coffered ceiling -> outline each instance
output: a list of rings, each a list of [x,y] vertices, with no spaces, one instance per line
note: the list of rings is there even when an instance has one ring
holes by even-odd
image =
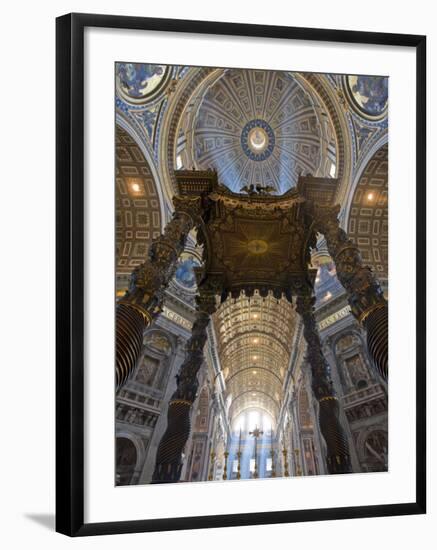
[[[284,298],[277,300],[270,294],[264,299],[257,292],[250,298],[242,294],[236,299],[228,298],[220,307],[214,316],[214,326],[218,336],[219,354],[228,394],[232,398],[229,412],[232,421],[242,412],[251,408],[261,409],[270,414],[273,419],[277,418],[281,405],[283,383],[290,359],[292,337],[296,321],[295,312],[292,305]]]

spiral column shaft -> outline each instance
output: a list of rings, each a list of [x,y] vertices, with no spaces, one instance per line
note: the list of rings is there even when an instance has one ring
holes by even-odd
[[[192,405],[196,397],[198,386],[197,374],[204,360],[203,350],[207,337],[207,328],[210,317],[209,313],[202,311],[198,311],[192,330],[192,334],[187,343],[187,356],[180,369],[177,379],[177,387],[169,403],[167,417],[167,427],[158,447],[152,483],[166,483],[179,481],[183,464],[182,459],[182,452],[190,435],[191,427],[190,417]]]
[[[332,474],[348,473],[352,472],[348,440],[339,419],[339,405],[330,375],[329,366],[323,355],[321,341],[316,326],[316,322],[314,314],[314,296],[298,296],[297,301],[297,312],[301,315],[304,326],[304,334],[307,344],[307,357],[311,368],[312,380],[312,391],[319,404],[319,423],[321,432],[326,444],[327,452],[326,456],[327,470]]]
[[[178,258],[185,246],[189,231],[193,228],[195,216],[190,212],[188,208],[176,210],[171,221],[167,224],[162,235],[153,241],[150,247],[148,260],[134,269],[131,275],[129,289],[116,306],[116,388],[118,389],[124,385],[134,370],[141,354],[143,335],[144,331],[160,311],[165,291],[175,272]],[[189,207],[198,203],[191,201]],[[184,205],[178,200],[177,205]]]
[[[374,367],[384,380],[388,380],[388,304],[383,294],[381,286],[369,267],[364,265],[359,249],[347,236],[344,230],[340,228],[338,217],[339,206],[329,207],[321,207],[314,208],[312,213],[315,223],[315,229],[324,235],[329,252],[334,261],[338,278],[346,290],[352,313],[364,327],[367,332],[367,340],[368,348]]]

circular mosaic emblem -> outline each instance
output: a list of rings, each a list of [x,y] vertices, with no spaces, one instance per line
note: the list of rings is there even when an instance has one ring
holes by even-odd
[[[261,119],[255,119],[248,122],[243,128],[241,136],[241,145],[244,152],[251,160],[258,161],[266,160],[271,154],[274,148],[275,142],[275,138],[273,130],[267,122]]]
[[[249,242],[248,242],[247,246],[250,253],[257,255],[259,255],[263,254],[267,251],[268,247],[267,243],[263,240],[253,240]]]
[[[348,75],[345,82],[347,94],[356,111],[363,116],[371,120],[378,120],[384,117],[387,113],[388,99],[388,78],[379,76]]]
[[[116,73],[117,89],[120,95],[127,101],[131,103],[143,103],[154,98],[161,92],[168,82],[171,75],[170,67],[163,65],[146,64],[136,63],[116,63]]]

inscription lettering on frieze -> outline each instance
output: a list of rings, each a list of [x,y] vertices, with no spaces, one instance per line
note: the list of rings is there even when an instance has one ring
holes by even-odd
[[[192,323],[175,312],[171,310],[166,306],[164,306],[162,313],[165,317],[177,324],[187,329],[187,330],[191,330],[192,326]]]
[[[318,323],[319,329],[320,330],[322,330],[333,324],[343,318],[350,314],[351,310],[350,306],[348,305],[334,313],[330,315]]]

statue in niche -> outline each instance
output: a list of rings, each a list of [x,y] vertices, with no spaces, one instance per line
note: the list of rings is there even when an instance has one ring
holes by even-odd
[[[359,389],[366,386],[369,376],[366,368],[359,354],[345,360],[346,368],[350,378],[353,385]]]
[[[158,360],[151,357],[145,356],[142,364],[139,369],[136,377],[136,381],[145,385],[149,386],[153,386],[160,364]]]

